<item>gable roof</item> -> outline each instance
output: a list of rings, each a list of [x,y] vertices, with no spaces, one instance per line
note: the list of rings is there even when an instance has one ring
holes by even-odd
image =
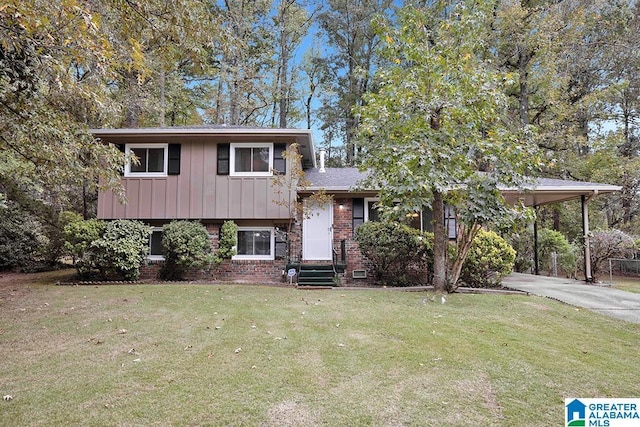
[[[205,125],[203,126],[173,127],[143,128],[99,129],[91,129],[89,130],[94,136],[109,142],[115,138],[140,137],[151,137],[209,136],[224,137],[245,137],[249,138],[259,136],[275,137],[282,136],[291,137],[295,142],[299,144],[298,149],[303,158],[304,167],[316,167],[315,148],[311,130],[305,129],[277,128],[263,128],[225,125]]]
[[[505,187],[500,190],[508,203],[514,203],[521,201],[527,206],[535,206],[576,199],[582,196],[589,198],[599,194],[606,194],[621,190],[620,186],[598,183],[574,181],[548,178],[538,178],[522,188],[513,188]],[[323,189],[329,193],[367,192],[376,193],[374,189],[357,190],[358,183],[367,176],[367,172],[362,172],[355,168],[327,168],[322,172],[316,168],[305,170],[307,180],[311,183],[300,192],[311,192]]]

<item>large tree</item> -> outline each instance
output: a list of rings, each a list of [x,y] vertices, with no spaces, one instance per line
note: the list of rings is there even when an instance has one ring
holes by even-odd
[[[118,169],[123,159],[118,150],[95,141],[87,131],[87,126],[108,122],[118,109],[111,101],[105,80],[109,78],[112,70],[112,48],[108,39],[100,30],[100,18],[87,8],[85,2],[75,1],[56,2],[29,0],[25,1],[11,1],[0,9],[0,153],[0,192],[6,192],[8,198],[24,205],[27,199],[35,211],[39,202],[62,208],[71,192],[99,183],[114,187],[118,181]]]
[[[449,2],[437,1],[426,7],[407,6],[400,11],[397,24],[384,21],[380,23],[379,34],[385,42],[381,54],[390,65],[381,67],[376,74],[377,92],[366,96],[364,106],[358,110],[361,120],[359,135],[364,148],[363,167],[371,170],[370,183],[380,188],[381,204],[389,214],[400,217],[428,206],[432,207],[434,222],[434,286],[438,291],[455,289],[462,262],[480,226],[504,218],[506,209],[498,189],[501,184],[517,185],[537,165],[536,146],[526,138],[526,133],[510,127],[504,86],[512,77],[495,69],[489,60],[486,41],[491,10],[487,10],[483,2],[462,1],[453,6]],[[447,264],[447,236],[443,222],[445,202],[456,207],[461,226],[458,235],[458,254],[453,263]]]
[[[379,36],[372,24],[372,19],[379,14],[389,14],[393,0],[326,0],[324,9],[319,15],[319,23],[331,49],[326,61],[331,74],[326,92],[332,96],[324,98],[321,113],[325,138],[329,143],[334,139],[341,140],[344,145],[346,154],[345,159],[347,165],[354,165],[356,155],[355,134],[359,119],[353,114],[353,107],[362,105],[364,96],[371,88],[371,81],[376,65],[376,48],[380,42]]]

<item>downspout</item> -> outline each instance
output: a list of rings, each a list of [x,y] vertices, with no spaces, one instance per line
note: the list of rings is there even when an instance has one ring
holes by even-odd
[[[593,280],[591,265],[589,230],[588,206],[587,204],[589,200],[598,194],[597,188],[588,198],[584,195],[581,195],[582,215],[583,224],[584,254],[584,264],[585,282],[592,282]]]
[[[538,207],[536,204],[534,207],[535,216],[533,226],[534,242],[534,271],[535,275],[539,275],[539,268],[538,245],[538,220],[537,222],[538,214]]]

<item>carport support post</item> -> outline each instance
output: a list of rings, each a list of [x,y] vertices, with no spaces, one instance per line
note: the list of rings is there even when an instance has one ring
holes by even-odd
[[[592,282],[593,280],[591,268],[590,250],[589,233],[589,222],[587,201],[588,201],[585,195],[581,195],[582,215],[583,224],[584,246],[584,264],[585,282]]]

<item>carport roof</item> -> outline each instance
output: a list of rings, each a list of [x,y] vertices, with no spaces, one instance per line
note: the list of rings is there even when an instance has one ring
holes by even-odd
[[[599,194],[605,194],[618,191],[622,188],[617,185],[546,178],[537,178],[521,188],[503,188],[501,191],[508,203],[515,203],[520,201],[527,206],[536,206],[575,199],[585,195],[586,199]],[[358,188],[358,183],[368,176],[366,172],[362,172],[355,168],[326,168],[324,173],[317,168],[305,170],[306,177],[310,184],[300,191],[303,192],[311,192],[323,189],[329,193],[364,193],[369,192],[374,193],[377,191]]]

